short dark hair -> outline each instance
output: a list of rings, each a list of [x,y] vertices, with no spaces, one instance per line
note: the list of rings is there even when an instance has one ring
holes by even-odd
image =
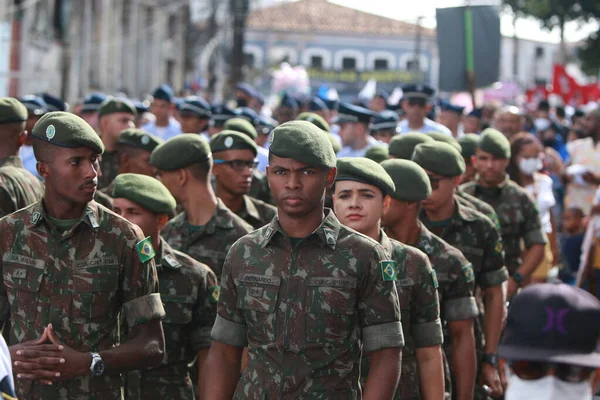
[[[212,165],[212,158],[208,158],[208,159],[185,167],[195,179],[203,183],[208,182],[211,169]]]
[[[133,157],[143,152],[149,152],[146,150],[127,145],[122,144],[118,144],[117,150],[118,160],[120,161],[122,156],[126,154],[131,156]]]
[[[580,207],[573,206],[566,209],[565,212],[566,213],[568,212],[573,213],[576,218],[584,218],[585,215],[583,211]]]
[[[56,146],[52,145],[45,141],[34,138],[33,143],[33,150],[36,160],[42,162],[46,162],[50,160],[54,157]]]

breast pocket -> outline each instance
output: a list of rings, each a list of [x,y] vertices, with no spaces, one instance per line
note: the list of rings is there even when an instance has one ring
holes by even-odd
[[[352,317],[355,312],[357,279],[350,278],[315,277],[307,280],[306,302],[307,306],[306,323],[306,342],[311,343],[325,343],[329,341],[338,341],[346,339],[350,334],[352,327]]]
[[[248,331],[251,338],[260,343],[275,341],[277,327],[276,324],[277,309],[280,285],[280,278],[276,277],[255,275],[246,274],[237,279],[237,292],[238,290],[237,305],[238,309],[243,310],[248,326]]]
[[[106,321],[115,318],[119,310],[117,303],[117,294],[119,286],[120,274],[120,270],[116,261],[109,265],[100,265],[80,264],[73,270],[73,297],[71,309],[71,316],[74,323],[80,324]]]
[[[37,316],[37,310],[39,293],[44,273],[44,269],[45,263],[40,260],[30,260],[25,264],[20,264],[8,262],[5,257],[3,268],[3,282],[6,289],[12,315],[24,319],[35,320]]]

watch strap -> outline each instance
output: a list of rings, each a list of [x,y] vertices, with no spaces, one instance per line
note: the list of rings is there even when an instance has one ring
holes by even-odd
[[[492,367],[497,367],[498,365],[498,358],[497,354],[489,353],[483,355],[482,362],[494,366]]]

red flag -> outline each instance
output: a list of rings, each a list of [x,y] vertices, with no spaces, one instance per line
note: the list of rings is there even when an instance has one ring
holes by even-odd
[[[577,83],[574,78],[567,74],[565,67],[559,64],[555,64],[553,70],[553,90],[552,92],[562,97],[565,104],[576,106],[584,104],[584,88]]]

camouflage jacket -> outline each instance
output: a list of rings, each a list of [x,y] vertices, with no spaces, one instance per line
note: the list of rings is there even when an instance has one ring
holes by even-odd
[[[266,174],[263,173],[257,170],[254,170],[250,190],[251,191],[247,194],[251,197],[265,202],[269,204],[273,204],[273,201],[271,193]]]
[[[98,180],[98,189],[104,188],[110,184],[115,178],[118,174],[119,168],[119,157],[117,151],[111,152],[105,151],[101,157],[100,166],[101,174]]]
[[[17,156],[10,156],[0,160],[0,218],[18,210],[26,207],[41,199],[44,194],[44,187],[40,180],[24,168],[22,160]]]
[[[500,230],[500,226],[498,217],[493,207],[487,203],[467,193],[460,189],[457,189],[455,193],[456,193],[456,200],[462,204],[466,206],[474,209],[478,211],[489,218],[493,223],[496,229]]]
[[[437,277],[426,255],[418,249],[403,244],[390,238],[382,230],[380,239],[380,243],[387,253],[396,264],[397,270],[397,278],[396,285],[400,299],[402,327],[405,339],[405,346],[402,352],[402,368],[400,380],[394,399],[401,400],[420,400],[420,378],[416,355],[416,349],[430,346],[441,345],[443,341],[442,327],[440,317],[440,308],[437,289],[438,285]],[[365,385],[368,374],[368,357],[363,357],[363,368],[361,368],[361,383]]]
[[[326,218],[312,234],[293,245],[291,240],[282,230],[276,218],[268,225],[240,239],[230,250],[223,271],[217,318],[212,333],[213,339],[233,346],[249,348],[249,363],[238,383],[234,399],[354,399],[361,395],[358,391],[360,348],[362,343],[364,355],[383,348],[403,346],[404,342],[400,320],[400,306],[394,281],[396,269],[393,262],[388,260],[384,250],[378,243],[341,225],[331,210],[326,210]]]
[[[277,213],[277,208],[260,200],[244,195],[244,208],[235,213],[255,229],[261,228],[270,222]]]
[[[253,228],[227,208],[219,198],[217,207],[211,219],[199,232],[191,232],[187,220],[186,212],[181,213],[168,222],[162,232],[162,236],[173,249],[183,252],[198,261],[209,266],[218,277],[220,277],[224,262],[231,245],[240,238],[253,230]]]
[[[467,183],[462,186],[463,191],[484,201],[494,207],[500,222],[500,228],[505,254],[506,265],[511,276],[519,268],[522,262],[521,255],[522,251],[521,244],[522,238],[526,249],[536,244],[546,244],[547,238],[541,226],[539,210],[536,203],[525,190],[512,181],[507,176],[504,182],[497,187],[489,188],[484,187],[476,181]]]
[[[188,366],[202,348],[209,348],[211,339],[210,334],[216,315],[216,304],[218,300],[219,290],[217,278],[209,267],[180,252],[173,250],[163,239],[157,252],[156,261],[160,291],[166,314],[163,320],[163,326],[165,341],[165,357],[160,366],[149,370],[134,371],[127,374],[127,400],[159,398],[163,400],[182,400],[193,399],[193,389],[188,370]]]
[[[79,222],[61,235],[46,215],[42,199],[32,205],[0,220],[0,252],[3,282],[0,292],[0,322],[11,321],[9,345],[40,338],[47,324],[52,323],[60,340],[77,351],[86,352],[105,350],[119,344],[119,313],[128,328],[165,316],[158,289],[158,279],[150,248],[137,246],[147,244],[139,228],[92,201],[87,206]],[[73,400],[122,399],[123,378],[118,375],[104,375],[100,377],[82,377],[48,386],[17,379],[18,398],[32,400],[68,399]]]

